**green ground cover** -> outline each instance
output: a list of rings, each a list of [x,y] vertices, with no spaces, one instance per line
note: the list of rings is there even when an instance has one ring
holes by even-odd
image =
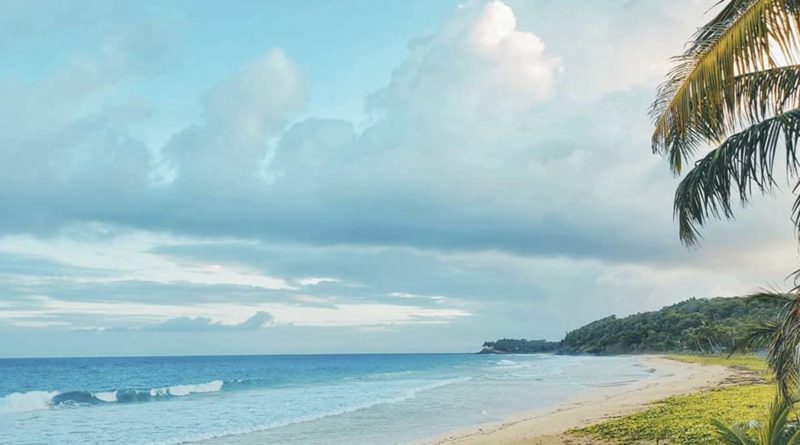
[[[740,381],[714,389],[687,395],[671,397],[657,402],[644,411],[614,419],[574,431],[574,433],[591,436],[614,443],[626,444],[643,443],[662,443],[692,445],[714,445],[721,444],[710,421],[715,418],[727,424],[762,420],[775,393],[775,386],[767,382],[767,367],[763,359],[755,356],[734,356],[729,359],[724,356],[694,356],[683,355],[669,357],[676,360],[702,364],[731,366],[747,373]]]

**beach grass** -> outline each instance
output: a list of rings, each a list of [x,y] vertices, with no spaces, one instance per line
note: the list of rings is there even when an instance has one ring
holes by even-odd
[[[734,356],[729,359],[724,356],[698,356],[682,355],[669,358],[698,364],[724,365],[746,371],[742,378],[726,386],[687,395],[670,397],[657,402],[643,411],[571,431],[575,434],[593,437],[614,443],[626,444],[639,443],[663,443],[693,445],[711,445],[720,444],[711,420],[716,419],[728,424],[762,420],[775,394],[775,387],[768,382],[765,362],[762,358],[754,356]]]
[[[706,365],[718,365],[757,372],[762,372],[766,374],[767,370],[767,364],[764,358],[754,355],[749,355],[735,354],[730,356],[724,355],[670,355],[666,357],[670,359],[684,362],[701,364]]]

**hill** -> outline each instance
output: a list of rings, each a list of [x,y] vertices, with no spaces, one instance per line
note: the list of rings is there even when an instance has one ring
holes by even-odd
[[[613,315],[597,320],[570,332],[559,342],[549,342],[542,340],[518,340],[506,339],[484,343],[483,353],[526,353],[543,352],[611,354],[632,353],[681,352],[712,353],[727,351],[748,327],[759,322],[773,319],[780,309],[780,303],[748,300],[742,297],[703,299],[694,298],[650,312],[645,312],[619,318]]]
[[[561,344],[560,342],[553,342],[545,340],[508,339],[507,339],[503,339],[484,343],[481,353],[534,353],[557,352]]]

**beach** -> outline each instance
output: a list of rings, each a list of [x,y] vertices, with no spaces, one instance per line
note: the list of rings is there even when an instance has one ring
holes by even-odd
[[[577,437],[566,432],[572,429],[587,426],[611,418],[642,410],[653,402],[667,397],[692,393],[717,386],[735,377],[738,372],[728,367],[685,363],[659,356],[640,356],[641,364],[654,369],[654,378],[597,389],[573,398],[557,407],[518,413],[501,422],[476,426],[414,443],[418,445],[571,445],[598,443],[590,439]]]
[[[453,429],[444,434],[433,434],[421,439],[400,440],[399,430],[425,431],[427,427],[411,412],[424,413],[435,405],[438,417],[447,417],[449,412],[457,412],[466,419],[470,418],[466,413],[477,410],[466,402],[459,406],[452,392],[468,393],[474,391],[481,391],[485,410],[497,409],[497,400],[505,398],[509,404],[514,403],[508,394],[502,395],[505,387],[503,383],[493,382],[497,398],[492,396],[490,387],[482,390],[474,387],[475,379],[462,385],[449,385],[419,393],[414,398],[401,402],[384,404],[339,415],[270,430],[216,438],[203,443],[207,445],[251,445],[267,443],[280,443],[286,437],[329,437],[326,432],[337,429],[342,425],[349,425],[348,431],[339,431],[348,443],[401,443],[409,445],[564,445],[596,444],[601,442],[568,434],[567,430],[588,425],[643,409],[653,402],[670,396],[686,394],[717,386],[735,377],[737,372],[729,367],[686,363],[655,355],[608,357],[552,357],[554,361],[565,360],[584,370],[596,369],[598,374],[595,382],[583,385],[583,390],[561,399],[545,395],[547,379],[521,379],[514,381],[529,388],[519,388],[518,392],[530,391],[526,397],[551,400],[546,407],[517,411],[504,415],[500,421],[476,422],[468,426]],[[529,364],[546,366],[546,362],[525,362],[526,356],[512,355],[487,356],[498,368],[499,374],[516,375]],[[618,362],[614,368],[615,376],[601,376],[606,361]],[[360,434],[350,435],[357,429],[372,429],[369,440]],[[550,385],[558,387],[558,376],[549,379]],[[448,399],[448,405],[436,406],[436,400]],[[629,369],[635,369],[640,375],[627,374]],[[400,407],[408,404],[411,409],[399,411]],[[559,387],[562,391],[571,391],[566,387]]]
[[[13,431],[3,442],[16,445],[57,442],[91,444],[122,442],[135,435],[135,443],[183,444],[190,443],[249,445],[274,444],[290,445],[346,443],[350,445],[449,444],[559,444],[562,431],[642,408],[648,402],[717,385],[734,373],[722,366],[700,366],[653,356],[577,356],[546,354],[385,354],[355,355],[96,358],[0,360],[0,370],[9,377],[0,382],[0,430]],[[37,370],[58,368],[58,373],[37,374]],[[94,428],[82,428],[89,422]]]

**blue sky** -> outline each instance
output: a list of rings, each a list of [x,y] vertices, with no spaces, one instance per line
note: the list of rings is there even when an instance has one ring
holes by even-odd
[[[661,78],[712,2],[698,1],[510,1],[505,2],[169,2],[5,2],[0,7],[0,195],[0,327],[2,356],[182,354],[476,350],[482,341],[505,336],[558,339],[565,331],[602,316],[649,310],[693,296],[732,296],[767,286],[783,287],[797,254],[788,211],[788,192],[760,200],[733,224],[711,224],[701,250],[681,248],[671,216],[671,196],[676,183],[663,161],[650,154],[647,107]]]

